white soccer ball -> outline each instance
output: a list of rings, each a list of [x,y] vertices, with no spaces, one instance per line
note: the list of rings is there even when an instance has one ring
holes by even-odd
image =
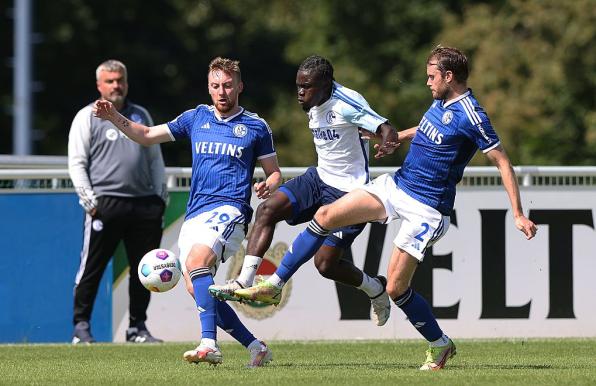
[[[182,275],[180,263],[176,255],[172,252],[166,249],[155,249],[146,253],[141,260],[138,266],[138,276],[142,284],[149,290],[155,292],[164,292],[173,288],[177,283]]]

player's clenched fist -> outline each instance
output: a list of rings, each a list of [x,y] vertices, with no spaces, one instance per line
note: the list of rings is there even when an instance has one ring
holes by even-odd
[[[517,228],[525,234],[527,239],[529,240],[533,238],[536,234],[537,230],[537,226],[530,220],[524,216],[520,216],[516,218],[515,219],[515,224]]]
[[[93,110],[94,116],[98,117],[99,118],[108,120],[114,113],[116,110],[114,106],[110,101],[104,100],[97,100],[94,105]]]

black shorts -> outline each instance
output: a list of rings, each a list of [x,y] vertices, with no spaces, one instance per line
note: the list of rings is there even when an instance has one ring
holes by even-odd
[[[305,173],[288,181],[278,189],[288,196],[292,205],[292,217],[286,221],[289,225],[295,225],[307,222],[312,220],[317,210],[322,206],[331,204],[347,193],[324,183],[320,178],[315,167],[309,167]],[[333,230],[332,234],[328,236],[324,243],[326,245],[344,248],[350,247],[354,240],[362,231],[366,224],[351,225]]]

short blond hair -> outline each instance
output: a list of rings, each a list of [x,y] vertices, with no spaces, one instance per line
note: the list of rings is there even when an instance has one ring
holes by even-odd
[[[98,66],[96,70],[96,80],[99,80],[100,73],[103,71],[112,72],[119,72],[123,74],[125,79],[127,79],[127,69],[125,65],[120,61],[111,59],[105,61]]]
[[[220,70],[237,77],[237,81],[241,81],[241,69],[240,71],[239,61],[227,58],[217,57],[211,61],[209,65],[209,73],[215,70]]]

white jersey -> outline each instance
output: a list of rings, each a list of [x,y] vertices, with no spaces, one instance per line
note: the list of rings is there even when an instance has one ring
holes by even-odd
[[[378,127],[388,120],[371,109],[364,97],[355,91],[334,82],[331,98],[321,105],[313,107],[308,111],[309,121],[309,127],[313,134],[314,142],[318,156],[317,172],[323,182],[340,190],[347,192],[358,186],[369,182],[369,160],[368,141],[361,139],[359,134],[358,127],[375,133]]]

